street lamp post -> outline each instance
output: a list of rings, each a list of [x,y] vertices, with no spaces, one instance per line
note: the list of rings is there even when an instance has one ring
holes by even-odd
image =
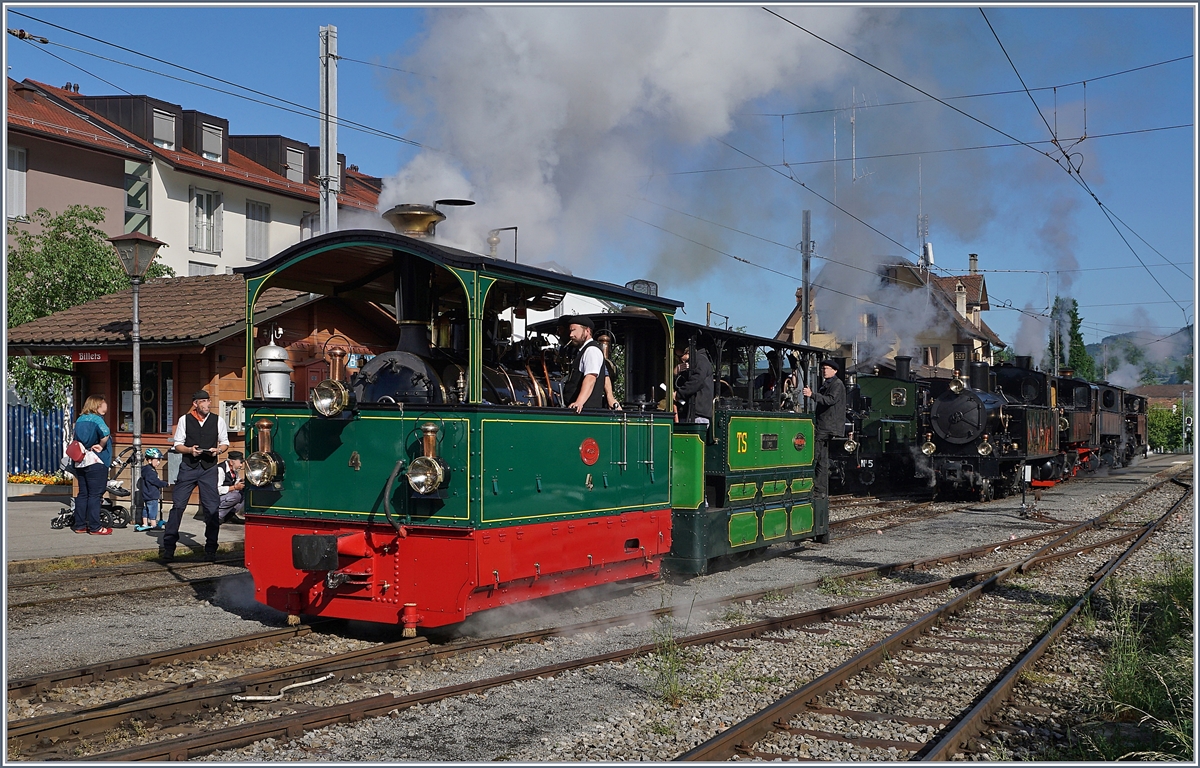
[[[133,301],[132,328],[133,368],[133,454],[131,462],[131,496],[135,522],[140,525],[143,521],[141,499],[137,492],[137,484],[140,474],[142,459],[142,434],[139,301],[139,287],[158,251],[165,244],[158,239],[136,232],[109,238],[127,275],[131,278]]]

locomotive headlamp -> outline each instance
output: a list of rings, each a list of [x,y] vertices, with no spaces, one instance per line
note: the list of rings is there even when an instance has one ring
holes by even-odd
[[[353,404],[353,396],[349,388],[341,381],[331,378],[323,381],[310,392],[310,402],[313,408],[321,415],[327,417],[334,417]]]
[[[431,422],[427,422],[421,425],[423,455],[413,460],[406,474],[409,483],[413,490],[420,494],[428,494],[436,490],[445,481],[445,467],[442,461],[437,457],[437,441],[439,429],[438,425]]]
[[[982,438],[982,440],[977,447],[978,454],[982,457],[990,456],[993,452],[994,448],[988,439],[988,435],[985,433]]]
[[[966,389],[966,383],[964,379],[956,373],[956,376],[951,381],[949,385],[950,390],[955,394],[958,394],[962,392]]]
[[[245,459],[245,478],[251,484],[258,487],[266,486],[281,474],[283,462],[271,453],[257,450]]]
[[[925,442],[922,445],[920,450],[924,455],[929,456],[933,455],[936,450],[936,446],[932,441],[932,433],[927,433]]]
[[[852,453],[857,450],[859,446],[858,442],[854,438],[852,433],[846,440],[844,444],[844,450],[848,453]]]
[[[429,494],[438,488],[442,483],[445,477],[445,473],[441,463],[438,459],[426,456],[422,456],[413,460],[407,471],[407,479],[412,489],[420,494]]]

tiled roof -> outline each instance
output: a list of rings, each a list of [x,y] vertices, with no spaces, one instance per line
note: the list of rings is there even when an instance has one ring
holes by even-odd
[[[158,279],[142,284],[139,293],[139,315],[141,343],[148,346],[193,343],[215,336],[231,335],[241,331],[245,320],[246,293],[244,279],[237,274],[197,276]],[[8,330],[9,347],[71,345],[88,347],[130,344],[132,327],[132,288],[84,303]],[[308,294],[277,288],[268,288],[256,304],[256,314],[301,298],[307,298]]]
[[[118,146],[140,157],[152,154],[181,170],[265,189],[316,203],[321,195],[318,186],[311,183],[292,181],[256,163],[232,149],[228,151],[229,163],[208,160],[185,149],[167,150],[137,136],[78,103],[82,96],[71,91],[28,79],[19,85],[9,78],[10,125],[22,125],[21,120],[13,120],[14,88],[33,86],[54,98],[39,96],[42,121],[51,125],[73,121],[76,126],[90,127],[91,131],[80,131],[74,136],[76,140],[101,147]],[[347,190],[337,196],[340,206],[374,211],[378,202],[378,192],[372,192],[369,184],[356,182],[374,178],[360,173],[354,185],[347,182]],[[26,124],[37,117],[21,118]]]
[[[35,89],[9,78],[7,82],[8,95],[7,110],[7,121],[10,129],[42,135],[52,138],[90,146],[97,149],[144,159],[149,152],[132,141],[126,141],[106,129],[106,125],[90,121],[61,107]]]
[[[935,285],[950,297],[951,301],[956,301],[956,290],[958,282],[962,282],[965,289],[967,304],[979,304],[982,309],[989,309],[984,278],[982,274],[969,274],[960,276],[932,276],[932,280]]]

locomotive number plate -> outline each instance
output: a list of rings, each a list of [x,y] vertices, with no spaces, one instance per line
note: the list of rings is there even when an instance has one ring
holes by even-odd
[[[767,451],[768,450],[778,450],[778,434],[761,434],[761,450]]]

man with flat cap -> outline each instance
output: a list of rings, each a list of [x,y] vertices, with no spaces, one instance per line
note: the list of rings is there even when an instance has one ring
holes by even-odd
[[[603,351],[593,338],[594,324],[590,317],[580,315],[569,318],[568,325],[569,337],[578,350],[576,362],[564,387],[564,397],[568,407],[577,413],[581,412],[583,408],[603,408],[608,374]]]
[[[844,385],[837,376],[840,366],[836,360],[826,359],[820,363],[822,379],[815,394],[807,385],[803,389],[801,394],[812,399],[816,405],[815,427],[815,445],[814,468],[815,473],[813,498],[828,498],[830,466],[830,447],[833,439],[843,437],[845,433],[846,401],[846,391]]]
[[[191,409],[179,419],[172,439],[173,450],[182,455],[181,466],[172,492],[173,502],[165,528],[160,551],[160,559],[165,562],[173,561],[183,513],[195,487],[199,487],[200,506],[205,519],[205,559],[212,562],[216,558],[220,522],[218,515],[220,496],[218,489],[218,457],[229,449],[228,428],[223,418],[210,412],[210,397],[207,391],[201,390],[194,393]]]

